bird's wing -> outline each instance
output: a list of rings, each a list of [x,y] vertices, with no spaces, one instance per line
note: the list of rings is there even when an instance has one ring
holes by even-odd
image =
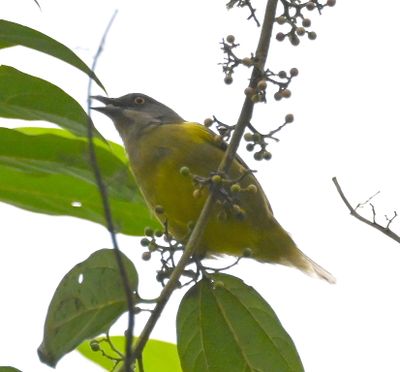
[[[221,152],[225,152],[228,146],[228,143],[222,140],[215,140],[215,136],[218,135],[212,131],[208,128],[198,123],[190,122],[185,122],[184,125],[189,125],[193,127],[193,129],[198,131],[199,137],[203,138],[203,140],[211,145],[216,148],[220,149]],[[236,154],[235,161],[247,170],[251,170],[240,156]],[[271,213],[273,215],[272,208],[267,198],[263,192],[265,202]],[[262,190],[262,188],[255,176],[253,181],[260,190]]]

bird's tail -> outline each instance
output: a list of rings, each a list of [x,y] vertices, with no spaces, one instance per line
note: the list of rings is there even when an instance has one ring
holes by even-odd
[[[321,279],[325,280],[329,283],[331,284],[335,284],[336,280],[334,276],[315,262],[303,253],[304,252],[299,251],[301,255],[302,264],[300,265],[295,265],[298,267],[307,274],[313,276],[319,277]]]

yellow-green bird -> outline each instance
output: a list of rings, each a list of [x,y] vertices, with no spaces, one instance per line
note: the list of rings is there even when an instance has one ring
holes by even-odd
[[[208,195],[210,180],[215,173],[223,157],[226,146],[213,132],[201,124],[186,121],[170,108],[150,97],[140,93],[131,93],[118,98],[110,98],[99,96],[91,97],[105,104],[105,106],[93,108],[111,118],[123,141],[134,176],[149,207],[153,210],[158,206],[162,206],[163,211],[162,216],[156,215],[163,222],[167,220],[169,230],[176,239],[184,241],[188,234],[188,226],[197,219]],[[259,261],[293,266],[308,274],[320,277],[331,283],[335,282],[334,277],[300,251],[290,236],[275,219],[270,205],[259,183],[246,165],[240,158],[236,157],[228,174],[221,178],[215,176],[213,180],[219,182],[217,202],[214,206],[200,245],[200,251],[194,253],[200,257],[227,254],[241,257],[245,251],[251,252],[251,257]]]

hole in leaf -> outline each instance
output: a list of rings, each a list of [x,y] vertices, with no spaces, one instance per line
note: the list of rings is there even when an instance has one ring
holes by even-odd
[[[75,208],[77,208],[82,207],[82,203],[78,201],[73,201],[72,203],[71,201],[71,206]]]
[[[83,283],[84,279],[84,275],[83,274],[79,274],[78,279],[78,283],[81,284]]]

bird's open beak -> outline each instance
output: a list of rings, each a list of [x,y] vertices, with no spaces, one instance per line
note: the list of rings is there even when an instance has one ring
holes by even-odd
[[[121,111],[119,107],[114,105],[114,99],[112,98],[101,96],[91,96],[92,99],[99,101],[105,104],[105,106],[101,107],[95,107],[91,106],[91,109],[95,110],[104,114],[110,117],[111,118],[117,116],[115,115]]]

